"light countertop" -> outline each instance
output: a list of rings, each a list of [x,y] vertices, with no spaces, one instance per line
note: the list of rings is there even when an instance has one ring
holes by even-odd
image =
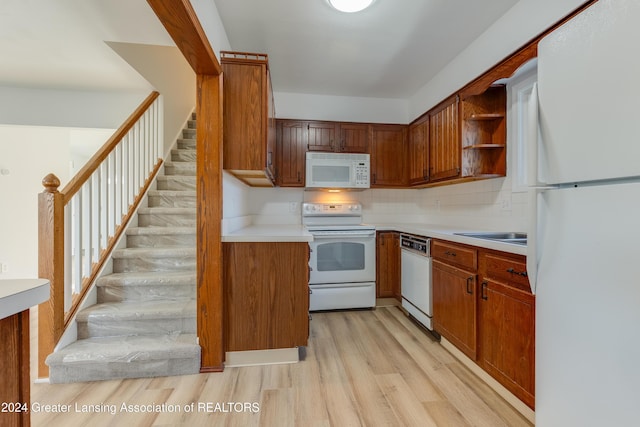
[[[484,239],[470,237],[457,235],[454,233],[467,232],[477,232],[490,231],[475,228],[471,229],[462,227],[425,224],[374,224],[377,231],[395,231],[449,241],[489,249],[527,256],[527,246]],[[516,230],[503,230],[506,231],[518,231]]]
[[[230,233],[222,234],[222,242],[309,242],[313,241],[313,236],[301,225],[252,225]]]
[[[49,299],[50,291],[49,281],[44,279],[10,279],[6,280],[0,280],[0,320],[20,312],[24,311]]]
[[[527,246],[456,235],[459,232],[466,232],[487,231],[476,229],[469,229],[462,227],[427,224],[411,224],[389,223],[379,224],[375,223],[370,225],[374,226],[377,231],[395,231],[439,239],[490,249],[522,255],[527,255]],[[222,242],[313,242],[313,236],[301,225],[251,225],[230,233],[223,234]]]

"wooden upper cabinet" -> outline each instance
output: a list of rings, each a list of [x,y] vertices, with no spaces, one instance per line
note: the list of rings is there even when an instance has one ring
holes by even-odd
[[[369,125],[364,123],[339,123],[340,140],[339,151],[349,153],[369,153],[369,142],[370,138]]]
[[[459,109],[459,96],[454,96],[441,104],[430,112],[429,135],[429,175],[431,181],[435,181],[460,177],[461,173],[461,147],[460,132]]]
[[[307,122],[308,136],[308,151],[315,151],[338,152],[353,153],[369,153],[369,125],[364,123],[322,122],[314,121]]]
[[[313,121],[307,122],[308,138],[308,151],[322,151],[331,152],[336,151],[339,146],[338,131],[339,127],[336,122],[322,122]]]
[[[286,187],[304,187],[305,183],[305,172],[307,137],[307,123],[302,121],[290,120],[278,120],[277,125],[277,182],[279,186]]]
[[[223,84],[224,99],[223,134],[223,167],[249,185],[260,186],[272,186],[275,179],[275,112],[268,68],[267,55],[222,51],[221,56],[221,65],[224,73]]]
[[[370,160],[371,164],[371,187],[401,187],[407,185],[406,160],[407,125],[375,124],[371,126],[371,143],[370,152],[371,156]]]
[[[429,180],[429,116],[425,115],[415,122],[411,124],[409,128],[408,151],[408,184],[413,185],[427,183]]]

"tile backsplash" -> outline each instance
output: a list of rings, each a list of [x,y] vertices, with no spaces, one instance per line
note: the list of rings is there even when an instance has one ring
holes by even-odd
[[[299,224],[301,220],[301,203],[306,202],[339,202],[356,201],[362,203],[364,221],[374,223],[418,223],[446,225],[492,230],[526,231],[527,219],[527,193],[512,192],[511,179],[507,177],[424,189],[373,189],[361,191],[333,193],[290,188],[248,188],[244,215],[250,215],[254,224]],[[225,208],[225,219],[227,211],[236,213],[240,211]],[[225,203],[234,203],[225,196]]]

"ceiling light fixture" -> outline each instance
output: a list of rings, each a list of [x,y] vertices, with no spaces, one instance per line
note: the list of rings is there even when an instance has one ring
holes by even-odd
[[[350,13],[362,11],[368,7],[372,4],[374,0],[328,0],[330,5],[337,10],[344,12]]]

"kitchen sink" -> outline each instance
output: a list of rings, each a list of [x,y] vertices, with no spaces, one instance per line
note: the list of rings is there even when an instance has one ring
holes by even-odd
[[[502,242],[523,245],[527,245],[527,234],[519,232],[465,232],[463,233],[455,233],[453,234],[469,237],[489,240],[493,240]]]

